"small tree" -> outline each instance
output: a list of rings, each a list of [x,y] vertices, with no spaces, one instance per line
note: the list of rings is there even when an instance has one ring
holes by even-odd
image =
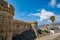
[[[40,29],[38,29],[38,33],[41,34],[42,34],[42,30]]]
[[[55,16],[51,16],[50,19],[52,21],[53,27],[52,29],[54,29],[54,24]]]

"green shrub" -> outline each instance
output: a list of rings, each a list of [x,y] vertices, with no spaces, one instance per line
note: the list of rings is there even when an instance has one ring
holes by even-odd
[[[45,33],[49,33],[49,31],[48,30],[44,30]]]

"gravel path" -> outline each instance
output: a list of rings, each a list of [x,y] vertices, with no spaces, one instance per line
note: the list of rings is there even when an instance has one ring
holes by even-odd
[[[60,33],[57,33],[53,35],[44,36],[36,39],[37,40],[60,40]]]
[[[54,39],[52,40],[60,40],[60,35]]]

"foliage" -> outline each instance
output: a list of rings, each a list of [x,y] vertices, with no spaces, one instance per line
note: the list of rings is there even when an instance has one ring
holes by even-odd
[[[40,28],[38,31],[39,34],[42,34],[42,30]]]
[[[45,33],[49,33],[49,31],[48,30],[44,30]]]
[[[51,16],[50,19],[53,23],[55,19],[55,16]]]

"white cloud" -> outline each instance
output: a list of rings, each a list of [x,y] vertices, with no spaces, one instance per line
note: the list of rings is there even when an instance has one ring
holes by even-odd
[[[58,8],[60,8],[60,3],[58,3],[58,5],[56,0],[52,0],[47,4],[53,8],[56,6]]]
[[[47,19],[49,19],[50,16],[55,15],[54,13],[47,11],[44,9],[41,10],[40,21]]]
[[[48,5],[54,8],[56,5],[56,0],[51,0],[49,4]]]
[[[52,23],[52,21],[50,20],[48,20],[47,23]]]
[[[60,22],[60,15],[56,15],[55,19],[56,17],[55,22]]]
[[[57,8],[60,8],[60,2],[58,5],[57,3]]]
[[[36,16],[40,17],[40,21],[42,21],[48,19],[49,19],[50,16],[55,15],[54,13],[47,11],[44,9],[42,9],[40,13],[30,14],[32,16]]]
[[[43,19],[44,21],[47,20],[45,24],[47,24],[52,23],[50,19],[49,20],[50,16],[55,16],[55,22],[60,22],[60,15],[55,15],[53,12],[47,11],[44,9],[42,9],[41,12],[33,14],[32,12],[30,15],[31,16],[36,16],[40,18],[38,20],[37,18],[38,24],[38,25],[42,24],[42,21],[44,24]]]
[[[40,23],[40,19],[37,19],[38,25],[40,25],[41,21]]]

